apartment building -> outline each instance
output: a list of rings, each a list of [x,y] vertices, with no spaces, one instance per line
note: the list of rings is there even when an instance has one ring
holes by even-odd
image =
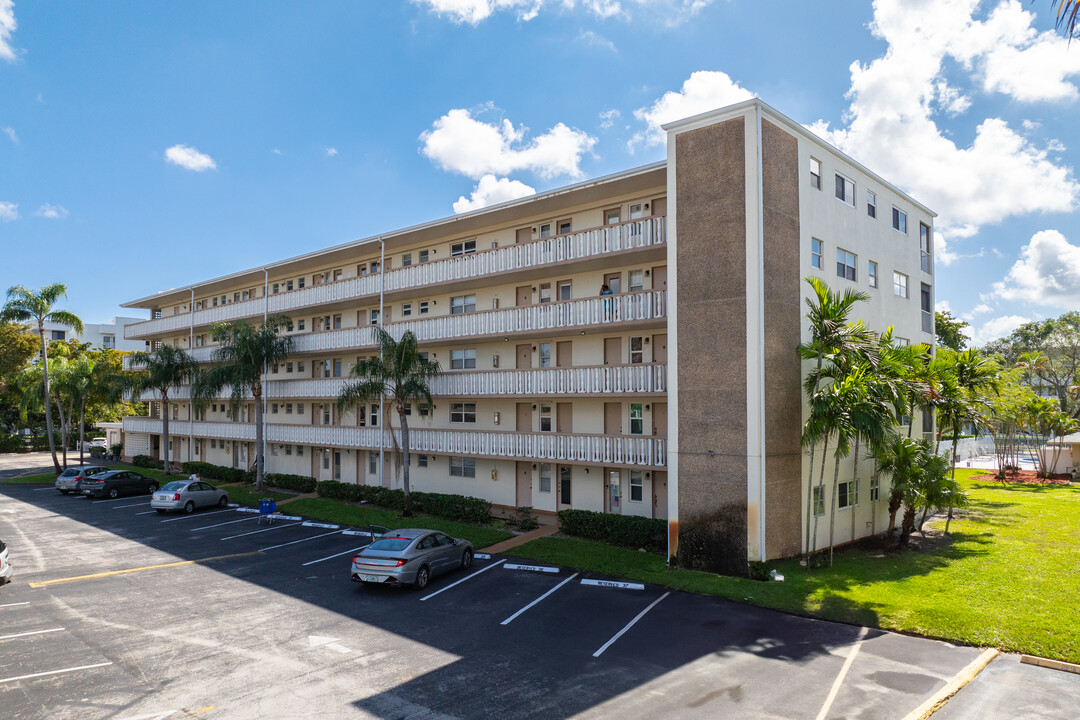
[[[373,325],[399,336],[408,329],[445,372],[433,382],[434,405],[409,407],[412,488],[479,496],[506,508],[529,505],[545,513],[571,508],[667,519],[672,554],[682,534],[725,518],[739,540],[722,551],[755,560],[791,555],[802,550],[808,458],[798,443],[806,410],[796,346],[809,335],[804,318],[805,276],[818,275],[835,288],[858,287],[872,296],[858,313],[876,330],[892,325],[901,341],[933,342],[932,212],[764,103],[754,100],[670,124],[666,161],[166,291],[125,305],[150,311],[151,319],[125,328],[128,339],[172,343],[209,362],[212,322],[287,313],[296,352],[266,374],[267,469],[351,482],[401,487],[400,453],[376,405],[340,414],[334,402],[353,365],[377,351]],[[128,451],[249,468],[254,459],[253,403],[233,415],[225,398],[194,419],[185,387],[172,394],[171,448],[161,447],[160,407],[152,402],[150,418],[124,418]],[[884,514],[888,493],[853,484],[847,462],[837,525],[863,537]]]
[[[123,317],[112,317],[108,323],[83,323],[83,333],[78,333],[69,326],[49,321],[44,322],[45,335],[47,340],[64,340],[77,339],[81,342],[90,343],[95,347],[106,348],[124,351],[141,351],[146,349],[147,341],[139,340],[132,340],[125,337],[124,326],[128,324],[141,322],[145,318]]]

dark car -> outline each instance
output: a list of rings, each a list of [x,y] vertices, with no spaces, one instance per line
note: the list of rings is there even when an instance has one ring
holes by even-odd
[[[121,470],[115,470],[100,475],[84,478],[81,482],[81,492],[85,495],[93,497],[104,497],[115,498],[121,495],[150,494],[159,488],[157,481],[133,471]]]

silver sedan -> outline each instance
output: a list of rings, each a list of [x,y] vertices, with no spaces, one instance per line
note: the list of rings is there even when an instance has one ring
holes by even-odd
[[[401,585],[410,584],[419,590],[426,586],[431,577],[459,568],[464,569],[471,566],[474,554],[473,546],[468,540],[455,539],[441,532],[422,529],[402,529],[389,532],[365,548],[353,558],[351,579],[356,582]]]
[[[164,513],[170,510],[182,510],[186,513],[191,513],[198,507],[212,506],[225,507],[229,504],[227,493],[205,482],[184,480],[170,482],[153,494],[150,505],[160,513]]]

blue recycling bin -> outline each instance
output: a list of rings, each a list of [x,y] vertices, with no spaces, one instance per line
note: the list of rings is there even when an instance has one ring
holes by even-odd
[[[271,499],[260,499],[259,503],[260,523],[264,522],[272,523],[274,514],[276,513],[276,501]]]

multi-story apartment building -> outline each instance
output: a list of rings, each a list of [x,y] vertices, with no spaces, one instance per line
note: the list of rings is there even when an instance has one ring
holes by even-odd
[[[668,519],[673,553],[682,533],[725,519],[740,540],[724,551],[754,560],[790,555],[802,550],[808,460],[799,443],[806,408],[796,347],[810,333],[803,316],[810,274],[839,289],[858,287],[872,297],[857,313],[877,330],[893,325],[898,339],[933,342],[931,210],[756,99],[669,125],[666,161],[449,218],[310,253],[130,302],[125,307],[149,309],[152,319],[126,328],[127,338],[176,344],[206,362],[212,354],[210,323],[282,313],[290,316],[295,353],[267,373],[267,469],[349,482],[401,486],[400,459],[375,406],[340,414],[334,402],[354,363],[376,352],[373,324],[397,336],[410,329],[445,372],[433,382],[434,407],[410,407],[412,488],[479,496],[507,508],[526,505],[551,513],[567,507]],[[193,422],[185,388],[172,395],[171,448],[161,448],[159,418],[126,418],[127,450],[248,468],[254,459],[253,404],[231,417],[225,398]],[[842,495],[837,526],[857,537],[871,533],[871,517],[884,517],[887,492],[849,484]],[[379,446],[386,445],[385,465],[379,468]]]
[[[47,340],[64,340],[77,339],[82,342],[91,344],[96,347],[109,348],[124,351],[138,351],[145,350],[147,343],[143,340],[134,340],[126,338],[124,332],[124,325],[141,322],[144,318],[118,317],[112,317],[108,323],[83,323],[83,333],[76,333],[73,328],[59,323],[51,322],[45,322],[44,327]]]

